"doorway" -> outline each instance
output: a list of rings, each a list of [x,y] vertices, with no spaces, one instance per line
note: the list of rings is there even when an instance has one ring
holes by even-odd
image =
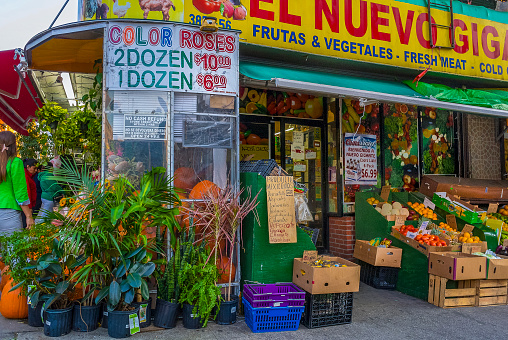
[[[324,169],[325,150],[322,144],[322,139],[323,129],[319,123],[304,121],[283,119],[273,123],[274,138],[274,144],[272,157],[289,175],[293,176],[295,181],[301,190],[305,193],[305,197],[311,213],[312,221],[308,221],[306,225],[308,228],[319,229],[319,236],[316,243],[317,247],[322,249],[328,247],[324,241],[326,239],[324,226],[325,206],[326,199],[324,184],[326,180]]]

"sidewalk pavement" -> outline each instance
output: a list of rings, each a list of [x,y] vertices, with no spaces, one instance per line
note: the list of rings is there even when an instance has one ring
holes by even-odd
[[[302,325],[294,332],[263,333],[255,334],[250,331],[243,318],[239,318],[236,324],[222,327],[211,321],[205,329],[189,330],[183,328],[180,320],[175,329],[163,330],[152,326],[133,336],[129,339],[138,340],[173,339],[231,340],[242,339],[296,340],[345,339],[373,339],[377,340],[422,339],[504,339],[507,335],[507,324],[508,306],[478,307],[468,307],[449,309],[443,309],[395,291],[377,290],[361,283],[360,292],[354,294],[352,324],[312,329],[308,329]],[[24,321],[8,320],[0,317],[0,340],[50,339],[43,335],[42,329],[30,327]],[[85,339],[96,340],[109,339],[106,329],[101,328],[88,334],[73,332],[59,339],[65,340],[70,339]]]

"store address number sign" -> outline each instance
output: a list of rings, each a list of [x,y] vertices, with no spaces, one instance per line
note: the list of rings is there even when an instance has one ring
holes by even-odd
[[[180,24],[150,24],[112,23],[108,25],[107,42],[106,85],[109,90],[130,89],[164,90],[180,92],[215,93],[230,95],[236,95],[239,87],[238,64],[238,34],[233,32],[221,33],[211,33],[201,32],[198,28]]]

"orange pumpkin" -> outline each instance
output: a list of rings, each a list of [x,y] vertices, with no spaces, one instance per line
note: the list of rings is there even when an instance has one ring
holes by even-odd
[[[196,173],[194,169],[186,167],[181,167],[176,169],[174,173],[174,186],[177,188],[183,189],[187,191],[191,191],[198,181]]]
[[[3,268],[0,274],[0,291],[2,291],[5,286],[6,286],[7,282],[11,280],[11,278],[9,274],[8,275],[9,269],[9,267],[8,266]]]
[[[4,317],[8,319],[23,319],[28,317],[28,309],[27,298],[22,292],[21,287],[11,292],[8,291],[16,285],[12,279],[5,285],[2,291],[2,294],[0,302],[0,314]]]
[[[194,186],[189,196],[190,199],[197,199],[195,200],[203,199],[204,194],[211,193],[211,194],[216,193],[220,190],[219,187],[212,182],[207,180],[203,180]]]
[[[221,256],[217,261],[217,267],[219,271],[219,276],[218,283],[228,283],[229,281],[229,277],[230,269],[231,267],[231,281],[234,282],[236,271],[236,267],[234,263],[230,268],[231,262],[230,264],[231,259],[229,257],[225,256]]]
[[[1,261],[0,262],[0,271],[4,269],[5,268],[5,264]]]

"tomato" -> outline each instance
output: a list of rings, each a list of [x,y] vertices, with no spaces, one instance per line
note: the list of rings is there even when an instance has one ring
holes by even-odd
[[[416,241],[420,241],[422,239],[422,235],[420,234],[418,234],[415,238]]]
[[[418,242],[421,244],[424,244],[424,241],[420,239]]]
[[[432,246],[436,246],[436,241],[430,241],[430,245]]]
[[[440,244],[440,246],[444,247],[448,246],[447,245],[445,241],[441,241]]]
[[[220,8],[221,2],[217,0],[193,0],[192,2],[195,8],[200,12],[204,14],[210,14],[214,12],[220,11]]]
[[[291,109],[296,110],[301,109],[302,105],[301,101],[296,97],[292,96],[290,98],[289,96]]]

